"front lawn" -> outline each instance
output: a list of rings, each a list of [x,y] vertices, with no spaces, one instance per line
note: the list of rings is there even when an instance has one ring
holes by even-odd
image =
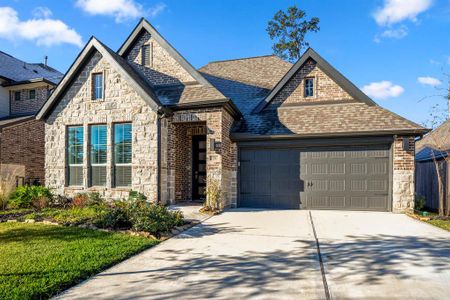
[[[157,244],[157,240],[117,233],[71,227],[38,224],[16,223],[0,223],[0,294],[2,299],[31,299],[48,298],[65,289],[138,252]]]
[[[450,220],[443,220],[437,219],[433,219],[426,222],[433,225],[437,227],[439,227],[445,230],[450,231]]]

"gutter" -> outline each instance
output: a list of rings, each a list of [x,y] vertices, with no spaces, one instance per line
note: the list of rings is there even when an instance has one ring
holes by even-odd
[[[177,111],[191,109],[207,108],[218,107],[222,107],[236,120],[240,120],[243,116],[242,114],[232,101],[230,98],[222,98],[224,99],[209,100],[197,102],[187,103],[179,103],[166,106],[174,111]]]
[[[57,84],[45,78],[37,78],[33,79],[20,81],[15,81],[7,83],[2,85],[3,87],[7,87],[21,85],[33,83],[43,82],[53,86],[56,86]]]
[[[415,130],[407,129],[402,130],[384,131],[343,132],[331,133],[323,133],[301,134],[291,134],[269,135],[260,135],[244,133],[231,133],[230,137],[232,141],[251,141],[274,140],[293,140],[313,138],[343,137],[353,137],[376,136],[405,135],[410,135],[419,136],[431,130],[427,129],[419,129]]]

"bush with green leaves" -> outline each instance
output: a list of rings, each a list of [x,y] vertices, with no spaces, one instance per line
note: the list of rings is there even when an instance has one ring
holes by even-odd
[[[10,197],[8,206],[13,209],[22,208],[29,208],[34,207],[38,209],[42,209],[51,205],[53,199],[53,195],[50,189],[43,186],[36,186],[38,185],[28,186],[26,185],[17,187]]]
[[[130,229],[132,226],[127,210],[125,208],[112,206],[107,209],[105,213],[101,215],[94,221],[94,225],[100,228],[115,229],[115,230],[120,229]]]
[[[184,224],[183,214],[179,211],[171,211],[166,207],[162,205],[148,202],[143,194],[130,193],[129,199],[126,201],[127,211],[133,230],[138,231],[143,231],[148,232],[158,237],[160,237],[163,232],[168,232],[173,228]]]

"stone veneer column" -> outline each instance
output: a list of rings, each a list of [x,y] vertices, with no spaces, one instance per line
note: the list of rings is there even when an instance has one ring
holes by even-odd
[[[414,137],[398,137],[394,140],[393,147],[393,200],[393,204],[392,211],[396,213],[401,213],[411,211],[414,209],[414,178],[415,162]],[[408,149],[403,151],[403,140],[404,138],[408,139]]]

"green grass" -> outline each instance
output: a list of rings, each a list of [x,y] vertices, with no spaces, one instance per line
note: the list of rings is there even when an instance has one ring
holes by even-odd
[[[0,215],[6,215],[20,213],[28,212],[32,210],[33,209],[25,209],[21,208],[19,209],[12,209],[4,210],[0,210]]]
[[[92,222],[103,214],[107,212],[104,208],[97,206],[88,206],[90,207],[76,208],[77,207],[66,209],[47,208],[40,211],[34,212],[29,214],[25,216],[25,219],[50,219],[55,221],[59,223],[66,223],[77,224],[89,222]]]
[[[437,227],[439,227],[445,230],[450,231],[450,220],[429,220],[428,223],[433,225]]]
[[[65,289],[138,252],[157,244],[157,240],[140,237],[129,236],[125,234],[83,229],[75,227],[68,227],[39,224],[15,223],[0,223],[0,294],[2,299],[37,299],[48,298]]]

